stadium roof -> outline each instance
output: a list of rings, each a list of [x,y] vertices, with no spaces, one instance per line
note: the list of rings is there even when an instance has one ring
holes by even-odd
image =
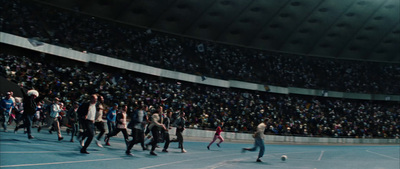
[[[202,39],[254,48],[292,53],[335,58],[365,60],[400,63],[400,0],[394,0],[84,0],[37,0],[47,3],[69,8],[78,9],[82,12],[97,16],[165,32]]]

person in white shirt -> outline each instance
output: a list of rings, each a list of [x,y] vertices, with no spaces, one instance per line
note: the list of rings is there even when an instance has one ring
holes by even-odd
[[[105,128],[103,120],[104,105],[104,100],[103,96],[98,95],[98,102],[96,108],[97,112],[96,110],[95,124],[94,124],[97,130],[100,131],[96,139],[96,143],[99,147],[103,147],[100,140],[102,136],[103,136],[105,132]]]
[[[250,148],[244,148],[242,149],[242,153],[244,153],[246,151],[256,151],[259,146],[260,148],[257,160],[255,161],[259,162],[263,162],[259,159],[262,157],[263,157],[265,151],[264,140],[264,133],[267,125],[268,119],[266,118],[257,126],[257,130],[253,135],[254,140],[255,138],[254,147]]]
[[[159,122],[160,120],[159,112],[154,109],[150,111],[153,113],[151,117],[152,117],[151,122],[149,126],[149,128],[152,134],[153,138],[150,144],[152,145],[151,152],[150,150],[150,155],[152,155],[157,156],[157,155],[154,151],[157,146],[157,145],[159,138],[159,133],[160,129],[165,130],[166,130],[166,128],[163,124]]]
[[[56,97],[53,104],[51,105],[50,114],[50,119],[49,123],[50,125],[49,131],[51,134],[51,127],[55,127],[53,128],[57,131],[58,139],[60,142],[63,138],[61,134],[60,128],[60,124],[58,118],[60,118],[60,114],[58,114],[62,111],[62,107],[60,107],[60,99]]]
[[[87,148],[90,144],[93,139],[95,134],[94,130],[94,126],[96,111],[97,96],[98,95],[95,94],[91,95],[90,102],[83,103],[78,109],[78,115],[82,125],[83,125],[84,132],[80,141],[81,145],[85,138],[87,138],[80,151],[81,153],[85,154],[89,154],[89,152],[87,152]]]

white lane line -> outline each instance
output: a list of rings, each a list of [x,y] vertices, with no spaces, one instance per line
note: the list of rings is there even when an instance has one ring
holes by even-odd
[[[50,145],[48,144],[40,144],[26,143],[0,143],[0,145],[41,145],[39,146],[44,145]]]
[[[247,158],[237,158],[239,159],[228,160],[220,162],[211,166],[208,166],[204,168],[212,169],[216,169],[220,167],[224,167],[223,166],[227,167],[227,165],[235,165],[231,163],[234,162],[238,162],[242,161],[246,159],[249,159]]]
[[[101,159],[91,160],[75,161],[67,161],[61,162],[45,163],[30,164],[26,164],[10,165],[6,165],[0,166],[0,168],[14,167],[18,167],[33,166],[50,165],[64,164],[75,163],[94,162],[92,161],[105,161],[121,159],[123,158],[109,158],[107,159]]]
[[[179,161],[168,163],[161,164],[157,165],[149,166],[141,168],[138,169],[146,169],[159,167],[163,166],[167,166],[172,164],[183,163],[183,162],[199,160],[213,158],[229,156],[244,155],[240,153],[236,154],[226,155],[215,156],[200,158],[185,160]],[[305,152],[298,152],[286,153],[288,154],[305,153],[312,153],[316,151],[307,151]],[[273,154],[278,155],[282,153],[280,153],[267,153],[270,155],[275,155]]]
[[[170,163],[166,163],[157,165],[149,166],[141,168],[138,169],[146,169],[159,167],[163,166],[167,166],[172,164],[183,163],[189,161],[194,161],[206,159],[221,157],[232,156],[241,155],[243,154],[230,154],[232,155],[228,155],[212,156],[210,158],[210,156],[202,158],[191,159],[179,161],[172,162]]]
[[[30,153],[28,154],[43,153],[53,153],[68,152],[79,152],[77,151],[7,151],[5,152],[0,152],[0,154],[19,154],[23,153],[25,154]]]
[[[398,160],[398,158],[396,158],[382,154],[374,152],[367,150],[365,151],[371,153],[381,156],[386,157],[392,159]]]
[[[322,157],[324,153],[324,151],[321,151],[321,153],[318,159],[318,161],[321,161]]]
[[[156,165],[146,167],[140,168],[138,169],[145,169],[159,167],[173,164],[186,162],[187,161],[194,161],[191,159],[189,160],[177,161],[175,162],[167,163]]]
[[[44,146],[42,145],[49,146],[59,146],[61,143],[63,148],[64,147],[73,147],[80,146],[79,143],[73,143],[69,144],[71,143],[63,144],[64,143],[66,142],[57,142],[53,144],[48,144],[42,143],[44,144],[39,143],[35,144],[36,143],[0,143],[0,145],[11,145],[26,146]]]

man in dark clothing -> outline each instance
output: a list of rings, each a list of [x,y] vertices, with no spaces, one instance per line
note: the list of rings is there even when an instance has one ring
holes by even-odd
[[[80,120],[82,125],[83,125],[84,132],[82,137],[82,141],[80,141],[80,143],[86,138],[87,138],[83,146],[80,151],[80,152],[85,154],[89,154],[89,152],[87,152],[87,148],[90,144],[95,134],[94,130],[94,126],[96,111],[97,95],[93,94],[92,96],[91,94],[90,102],[83,103],[78,109],[79,120]]]
[[[186,153],[186,151],[183,146],[183,136],[182,134],[185,129],[186,118],[185,117],[185,112],[182,111],[180,114],[180,116],[176,121],[176,135],[178,140],[179,146],[180,149],[181,147],[181,152],[184,153]]]
[[[161,123],[159,122],[160,118],[159,113],[155,110],[151,111],[152,112],[153,112],[151,123],[150,122],[149,128],[152,134],[153,138],[150,144],[152,145],[151,152],[150,150],[150,155],[152,155],[157,156],[157,155],[154,151],[157,146],[158,140],[159,140],[159,136],[160,128],[163,128],[161,129],[166,130],[165,126]]]
[[[78,112],[77,111],[79,107],[79,103],[77,102],[75,102],[73,106],[74,107],[69,110],[67,115],[68,115],[69,124],[70,124],[72,129],[71,138],[70,142],[74,142],[74,136],[76,135],[79,130],[78,116]]]
[[[34,90],[29,90],[26,92],[25,92],[22,87],[21,90],[23,94],[23,103],[24,111],[22,119],[23,117],[23,124],[19,126],[15,126],[17,127],[14,129],[15,134],[17,132],[19,128],[26,128],[27,130],[28,139],[32,139],[34,138],[31,134],[32,120],[33,122],[34,114],[36,113],[37,103],[40,99],[38,98],[39,94],[38,91]]]
[[[162,135],[164,138],[165,143],[162,152],[168,152],[168,148],[170,143],[170,139],[169,132],[171,120],[170,119],[172,115],[172,111],[171,110],[167,110],[167,112],[164,116],[164,118],[163,123],[166,129],[167,130],[161,130]]]
[[[129,142],[126,152],[127,155],[132,155],[130,152],[130,151],[135,144],[140,143],[141,143],[142,149],[145,150],[147,149],[144,146],[144,131],[148,122],[147,114],[148,108],[144,103],[141,103],[139,106],[139,110],[136,110],[133,115],[131,120],[132,124],[132,132],[133,140]]]

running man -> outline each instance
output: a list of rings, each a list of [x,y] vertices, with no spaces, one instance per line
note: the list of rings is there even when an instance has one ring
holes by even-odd
[[[263,162],[259,159],[262,157],[263,157],[265,149],[264,142],[263,137],[264,139],[264,132],[266,128],[268,120],[266,117],[257,127],[257,131],[253,134],[254,140],[255,138],[254,147],[250,148],[244,148],[242,149],[242,153],[244,153],[246,151],[256,151],[259,146],[260,148],[258,157],[256,161],[259,162]]]

